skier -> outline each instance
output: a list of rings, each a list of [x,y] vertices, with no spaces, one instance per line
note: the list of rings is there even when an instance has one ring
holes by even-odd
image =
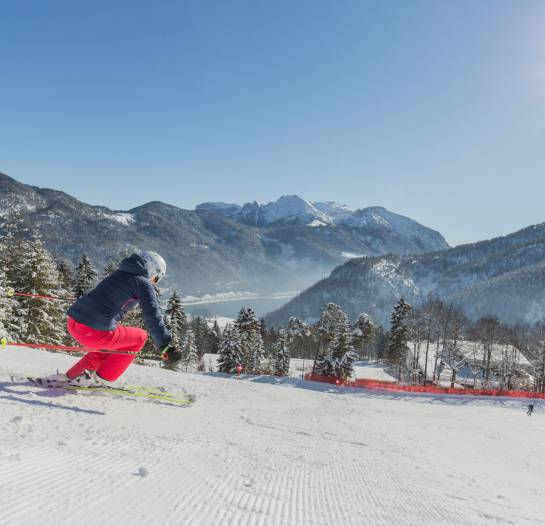
[[[533,412],[534,408],[534,404],[533,403],[528,405],[528,409],[526,414],[529,416],[531,416]]]
[[[154,287],[166,274],[166,263],[160,255],[154,252],[140,251],[124,259],[117,270],[98,284],[96,288],[79,298],[69,309],[67,327],[73,338],[85,347],[99,350],[124,351],[132,354],[112,354],[101,352],[89,352],[64,374],[53,375],[43,380],[50,384],[63,384],[87,386],[113,386],[115,381],[122,375],[144,346],[148,337],[147,331],[139,328],[123,326],[119,323],[127,312],[139,303],[143,313],[145,323],[166,365],[172,366],[181,360],[181,352],[171,344],[172,338],[164,323],[160,312],[157,295]]]

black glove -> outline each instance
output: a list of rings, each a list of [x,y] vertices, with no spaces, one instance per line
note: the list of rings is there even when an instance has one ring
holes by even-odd
[[[180,362],[182,358],[182,354],[177,347],[173,346],[174,345],[169,344],[162,349],[161,357],[163,361],[164,366],[172,367],[176,365]]]

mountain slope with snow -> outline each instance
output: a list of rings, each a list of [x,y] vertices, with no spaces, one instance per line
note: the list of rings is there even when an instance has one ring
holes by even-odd
[[[382,324],[387,324],[394,304],[403,296],[411,303],[417,304],[431,294],[459,303],[474,319],[489,314],[494,314],[507,322],[519,321],[534,322],[543,318],[545,311],[545,223],[530,227],[510,235],[491,240],[457,247],[441,252],[409,256],[392,255],[354,259],[335,269],[327,279],[322,280],[267,317],[268,323],[276,325],[285,323],[289,317],[295,315],[310,321],[318,319],[323,304],[331,301],[340,304],[352,318],[365,311]]]
[[[67,367],[75,358],[33,350],[6,349],[0,364],[0,515],[3,526],[60,526],[93,522],[101,525],[252,526],[364,526],[451,526],[544,525],[545,493],[542,483],[545,459],[541,453],[545,422],[544,406],[540,401],[531,420],[523,413],[528,400],[482,399],[386,393],[345,389],[292,379],[256,378],[233,379],[221,376],[177,373],[133,365],[127,373],[129,381],[194,392],[198,400],[189,410],[146,402],[87,393],[68,393],[9,383],[9,374],[44,373]]]
[[[184,210],[172,205],[155,201],[123,212],[84,203],[62,192],[25,185],[0,173],[0,218],[11,208],[18,208],[22,213],[25,226],[38,232],[49,250],[74,264],[85,251],[100,271],[111,261],[137,249],[150,249],[162,253],[170,267],[164,286],[177,288],[187,295],[202,297],[208,294],[221,294],[245,291],[260,294],[302,290],[328,274],[334,268],[347,259],[346,254],[373,255],[391,253],[404,254],[446,248],[446,243],[441,235],[423,227],[417,238],[395,228],[381,229],[353,227],[335,223],[340,217],[333,218],[308,201],[296,196],[285,196],[267,206],[249,202],[245,206],[218,202],[201,204],[196,210]]]

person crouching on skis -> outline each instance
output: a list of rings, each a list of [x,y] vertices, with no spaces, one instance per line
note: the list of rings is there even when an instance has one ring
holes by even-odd
[[[171,344],[172,338],[164,323],[160,310],[157,294],[154,287],[166,274],[166,263],[160,255],[154,252],[140,251],[124,259],[117,270],[98,284],[95,289],[80,297],[68,310],[67,328],[72,337],[84,347],[100,350],[102,352],[89,352],[65,373],[49,377],[51,384],[55,381],[78,385],[111,385],[122,375],[145,345],[149,334],[141,328],[123,326],[119,323],[127,312],[138,303],[142,310],[145,324],[153,339],[155,345],[161,352],[165,364],[172,365],[180,361],[182,353]],[[117,354],[103,352],[104,350],[122,352]]]

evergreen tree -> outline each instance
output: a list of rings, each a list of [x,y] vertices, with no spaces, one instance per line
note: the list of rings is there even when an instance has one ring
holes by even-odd
[[[344,353],[340,351],[346,346],[352,351],[349,321],[347,316],[338,305],[331,303],[327,303],[323,308],[320,319],[317,325],[319,336],[318,349],[313,368],[314,374],[331,375],[335,374],[336,363],[341,360]],[[342,334],[342,339],[339,343],[338,339]]]
[[[221,339],[221,334],[222,336],[221,330],[216,319],[215,318],[214,322],[211,333],[212,333],[212,345],[210,351],[213,354],[217,354],[219,351],[219,346]]]
[[[232,373],[236,372],[237,366],[242,365],[242,344],[240,335],[236,326],[227,325],[224,331],[224,334],[220,344],[217,362],[219,371],[226,373]]]
[[[72,270],[68,262],[62,260],[57,262],[57,269],[59,276],[59,297],[64,298],[62,305],[65,309],[70,304],[71,300],[70,298],[73,294],[74,283]],[[66,330],[63,340],[63,345],[72,346],[77,344],[69,333]]]
[[[175,346],[179,346],[187,329],[187,318],[181,302],[180,296],[175,290],[168,301],[167,308],[165,312],[165,320],[167,328],[169,329],[172,335],[172,342]],[[194,333],[192,333],[193,342],[195,339]]]
[[[409,350],[408,343],[408,328],[406,322],[411,307],[402,296],[395,306],[391,316],[391,326],[389,344],[386,358],[390,364],[394,366],[398,372],[398,378],[401,379],[402,371],[406,365],[407,355]]]
[[[186,372],[190,366],[195,366],[199,363],[199,358],[197,350],[195,343],[195,338],[192,330],[188,328],[183,336],[180,346],[180,350],[182,354],[182,362],[185,366]]]
[[[73,275],[72,270],[68,262],[62,260],[57,262],[57,270],[59,274],[61,288],[66,292],[67,296],[70,295],[74,285],[73,279]]]
[[[293,316],[288,320],[287,331],[287,344],[290,350],[292,356],[300,358],[303,350],[305,339],[310,336],[310,330],[308,326],[298,318]]]
[[[13,304],[14,300],[7,297],[6,292],[8,288],[7,279],[6,275],[2,267],[0,267],[0,338],[11,336],[8,330],[10,322],[11,317],[12,319]]]
[[[328,368],[327,364],[330,357],[330,348],[331,344],[335,339],[340,327],[344,326],[348,318],[339,305],[333,303],[329,303],[323,306],[320,318],[316,326],[319,336],[313,368],[313,374],[324,374]]]
[[[32,254],[32,242],[22,239],[16,239],[9,247],[9,260],[5,268],[8,287],[19,292],[32,292],[27,282],[29,262]],[[12,338],[17,339],[25,338],[27,334],[28,312],[28,308],[29,300],[18,297],[12,300],[11,318],[5,321],[5,326],[7,331]]]
[[[384,360],[385,356],[386,356],[389,344],[389,333],[387,333],[381,325],[376,329],[375,346],[375,353],[376,359],[380,361]]]
[[[90,291],[95,283],[97,277],[97,273],[93,268],[91,262],[86,254],[83,254],[81,258],[80,262],[76,268],[76,276],[74,290],[75,296],[78,298]]]
[[[114,272],[119,269],[119,262],[117,261],[113,261],[109,263],[108,263],[104,269],[103,274],[103,278],[109,277]]]
[[[199,316],[192,318],[191,324],[190,324],[194,334],[195,341],[200,357],[204,355],[208,346],[208,335],[209,331],[208,326],[206,320]]]
[[[242,357],[242,365],[246,373],[253,374],[260,374],[264,357],[264,347],[261,332],[261,325],[256,316],[254,311],[250,308],[242,308],[234,325],[240,333]]]
[[[325,362],[322,374],[330,375],[334,375],[343,380],[351,376],[353,372],[353,364],[357,357],[352,344],[352,337],[350,325],[347,316],[338,318],[338,326],[336,329],[335,339],[331,343],[328,355]]]
[[[287,343],[287,334],[281,330],[272,345],[272,353],[274,368],[274,374],[277,376],[286,376],[289,374],[290,364],[290,355]]]
[[[20,301],[19,315],[24,318],[23,331],[21,335],[26,341],[53,344],[62,344],[65,337],[65,313],[61,302],[34,298],[25,298]],[[60,278],[55,260],[45,249],[40,239],[28,242],[27,256],[21,277],[24,284],[23,290],[33,294],[59,296],[63,291]]]
[[[358,317],[353,330],[353,337],[354,343],[358,346],[361,359],[367,358],[369,354],[369,348],[376,335],[376,326],[370,320],[369,316],[365,313],[361,313]]]

